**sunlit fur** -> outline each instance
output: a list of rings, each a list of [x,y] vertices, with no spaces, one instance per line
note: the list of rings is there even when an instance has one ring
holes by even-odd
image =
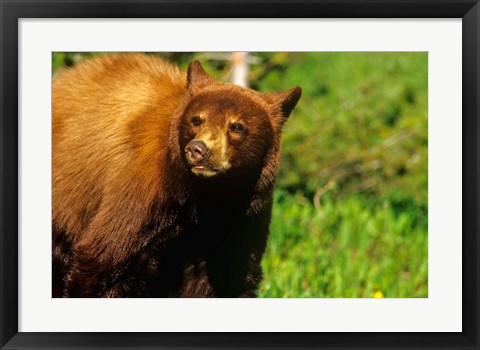
[[[281,128],[300,97],[300,89],[296,88],[283,93],[263,94],[229,84],[214,81],[195,60],[190,64],[188,74],[183,73],[175,66],[145,54],[122,54],[92,59],[60,72],[53,80],[52,95],[52,171],[53,297],[226,297],[253,296],[261,278],[260,262],[265,248],[271,211],[273,186],[279,162]],[[211,148],[211,155],[206,161],[215,171],[193,167],[185,158],[185,146],[198,136]],[[246,127],[246,134],[238,135],[227,128],[233,120],[242,120]],[[196,129],[191,124],[192,113],[201,113],[206,122]]]

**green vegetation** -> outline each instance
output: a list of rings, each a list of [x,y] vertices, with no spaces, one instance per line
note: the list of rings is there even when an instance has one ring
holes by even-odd
[[[299,84],[303,90],[302,98],[284,129],[281,170],[278,177],[269,243],[263,262],[265,277],[259,291],[260,297],[374,297],[428,297],[428,291],[428,104],[427,53],[252,53],[260,63],[251,65],[250,85],[261,91],[285,90]],[[221,54],[168,53],[159,55],[176,62],[184,69],[192,58],[199,59],[216,78],[221,79],[228,72],[228,64]],[[52,70],[72,64],[92,54],[53,53]]]
[[[284,130],[282,164],[279,176],[269,244],[263,263],[265,278],[259,294],[265,297],[372,297],[378,290],[386,297],[428,297],[428,194],[427,53],[308,53],[291,54],[282,69],[271,70],[258,84],[261,91],[285,88],[298,84],[303,88],[303,97]]]
[[[408,212],[399,208],[402,204],[390,199],[376,200],[366,198],[360,195],[351,196],[338,200],[327,200],[317,208],[306,198],[300,194],[292,196],[280,189],[276,193],[269,245],[263,263],[265,278],[258,296],[267,297],[371,297],[379,290],[387,297],[418,297],[427,296],[427,228],[426,208],[413,207]]]

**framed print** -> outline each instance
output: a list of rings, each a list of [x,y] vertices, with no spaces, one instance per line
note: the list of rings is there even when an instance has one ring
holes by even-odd
[[[0,342],[2,349],[39,348],[168,348],[172,347],[263,348],[433,348],[478,349],[478,212],[479,1],[310,1],[306,3],[225,1],[136,2],[40,1],[23,2],[2,1],[1,75],[2,79],[1,313]]]

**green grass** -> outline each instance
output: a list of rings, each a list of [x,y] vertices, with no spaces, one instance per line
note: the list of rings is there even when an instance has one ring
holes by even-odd
[[[386,200],[376,203],[359,195],[339,200],[328,200],[316,207],[299,194],[295,196],[286,195],[280,189],[276,194],[268,248],[263,260],[264,280],[259,291],[259,297],[373,297],[374,292],[381,291],[385,297],[428,297],[427,281],[428,277],[427,252],[427,209],[406,212],[399,209],[400,202],[396,205],[394,201]]]
[[[408,53],[290,53],[282,65],[266,74],[256,85],[262,91],[285,89],[298,84],[303,88],[302,98],[285,127],[282,140],[282,161],[278,178],[274,209],[268,246],[263,262],[265,277],[258,294],[262,297],[371,297],[377,292],[386,297],[428,297],[428,74],[428,55],[424,53]]]

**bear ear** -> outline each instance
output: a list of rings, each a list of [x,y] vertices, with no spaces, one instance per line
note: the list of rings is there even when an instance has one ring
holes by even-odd
[[[290,115],[297,103],[301,96],[302,90],[301,88],[297,86],[287,91],[281,92],[270,93],[264,94],[267,102],[271,103],[274,107],[279,109],[281,117],[285,121]]]
[[[199,61],[195,60],[189,63],[187,74],[187,89],[198,88],[202,88],[214,82],[214,79],[207,74],[203,68]]]

